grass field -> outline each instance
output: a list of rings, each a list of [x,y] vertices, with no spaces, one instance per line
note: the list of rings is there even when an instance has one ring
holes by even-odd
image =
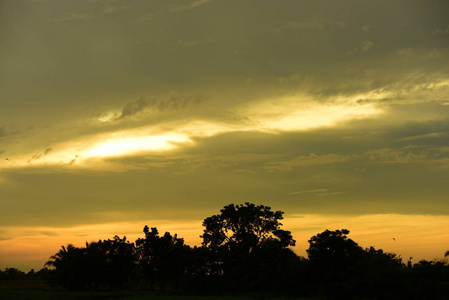
[[[69,292],[64,290],[25,288],[4,288],[0,290],[0,299],[3,300],[79,300],[113,300],[117,299],[124,300],[248,300],[261,299],[280,300],[285,298],[266,297],[260,294],[249,297],[223,296],[189,296],[167,295],[162,295],[139,292]],[[288,298],[291,300],[309,300],[304,298],[299,299],[299,298],[294,299]]]
[[[253,294],[245,297],[231,296],[187,296],[173,295],[140,291],[98,292],[76,292],[70,291],[60,288],[52,288],[43,280],[0,280],[0,300],[89,300],[256,300],[269,300],[280,300],[284,299],[295,300],[312,300],[304,298],[286,298],[270,296],[260,293]]]

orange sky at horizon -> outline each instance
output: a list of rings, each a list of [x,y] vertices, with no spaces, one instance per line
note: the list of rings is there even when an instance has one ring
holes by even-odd
[[[293,249],[297,255],[307,257],[306,250],[309,238],[327,229],[334,230],[345,228],[351,230],[348,236],[364,248],[373,246],[377,249],[382,249],[386,252],[391,252],[401,256],[404,263],[411,257],[414,264],[423,259],[430,260],[444,260],[444,254],[449,248],[449,232],[444,229],[449,228],[449,216],[407,215],[388,214],[384,215],[347,216],[337,215],[333,216],[315,215],[287,216],[282,221],[284,230],[290,230],[297,244]],[[200,222],[191,220],[172,222],[165,220],[155,220],[151,223],[143,221],[88,225],[63,228],[41,227],[12,227],[5,229],[11,239],[0,241],[0,269],[11,267],[18,268],[26,272],[32,268],[36,271],[43,267],[49,256],[57,252],[62,245],[72,244],[78,247],[84,247],[86,242],[96,241],[100,239],[108,239],[116,235],[121,237],[126,236],[129,241],[133,242],[137,239],[143,237],[142,229],[145,224],[151,227],[157,227],[161,236],[167,231],[184,239],[186,244],[192,246],[198,246],[202,243],[200,236],[203,229]],[[27,231],[29,235],[23,233]]]

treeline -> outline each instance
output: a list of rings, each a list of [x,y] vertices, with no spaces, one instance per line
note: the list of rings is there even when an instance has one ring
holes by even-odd
[[[36,273],[34,269],[32,269],[27,273],[24,272],[16,268],[5,268],[5,270],[0,270],[0,280],[39,280],[48,279],[49,275],[52,271],[47,268],[43,268],[37,272]]]
[[[328,230],[311,237],[307,251],[308,259],[296,255],[289,247],[294,246],[295,242],[290,232],[281,229],[282,211],[272,211],[270,207],[246,203],[242,205],[227,205],[218,214],[205,219],[203,223],[204,228],[202,247],[191,247],[185,244],[183,239],[169,233],[160,235],[157,229],[144,227],[144,237],[132,242],[117,236],[111,239],[88,243],[84,247],[64,246],[45,263],[49,268],[42,272],[51,284],[62,286],[70,290],[106,290],[139,289],[190,294],[244,294],[319,297],[330,299],[446,299],[449,292],[449,265],[444,261],[421,261],[415,265],[409,261],[405,263],[396,255],[371,247],[364,249],[347,236],[350,232],[345,229],[332,231]]]

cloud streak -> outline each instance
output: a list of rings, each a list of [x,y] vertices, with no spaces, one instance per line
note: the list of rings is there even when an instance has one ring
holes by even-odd
[[[183,110],[189,107],[197,105],[209,99],[209,97],[202,95],[187,95],[175,92],[171,92],[166,96],[155,96],[141,95],[135,100],[127,102],[123,108],[120,115],[117,119],[121,119],[136,115],[142,112],[146,109],[156,112],[175,111],[179,110]]]
[[[186,5],[182,5],[178,6],[174,9],[176,12],[179,12],[196,8],[208,3],[212,1],[210,0],[195,0]]]

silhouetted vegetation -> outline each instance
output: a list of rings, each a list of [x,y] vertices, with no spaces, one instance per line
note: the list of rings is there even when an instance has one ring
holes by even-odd
[[[193,248],[185,244],[183,239],[168,232],[160,236],[157,228],[145,226],[143,230],[144,236],[133,243],[117,236],[112,239],[89,243],[84,247],[79,248],[72,245],[64,246],[48,260],[46,267],[38,272],[31,271],[26,274],[14,268],[8,268],[0,272],[0,280],[46,279],[51,285],[79,291],[111,291],[126,290],[153,291],[201,295],[208,294],[240,294],[251,295],[257,298],[268,295],[333,299],[446,299],[449,292],[449,264],[445,261],[421,261],[413,266],[410,261],[405,264],[397,255],[372,247],[364,249],[349,237],[349,229],[327,230],[310,238],[306,258],[297,256],[289,247],[296,245],[291,232],[281,229],[282,211],[272,211],[270,207],[247,203],[240,205],[228,204],[218,214],[204,219],[203,246]]]
[[[203,246],[211,252],[209,264],[214,273],[219,275],[220,289],[227,289],[233,291],[260,291],[282,285],[282,278],[289,265],[300,259],[287,247],[296,245],[290,232],[280,229],[283,212],[279,211],[274,212],[267,206],[246,203],[242,205],[227,205],[221,210],[221,214],[212,216],[204,220]]]

